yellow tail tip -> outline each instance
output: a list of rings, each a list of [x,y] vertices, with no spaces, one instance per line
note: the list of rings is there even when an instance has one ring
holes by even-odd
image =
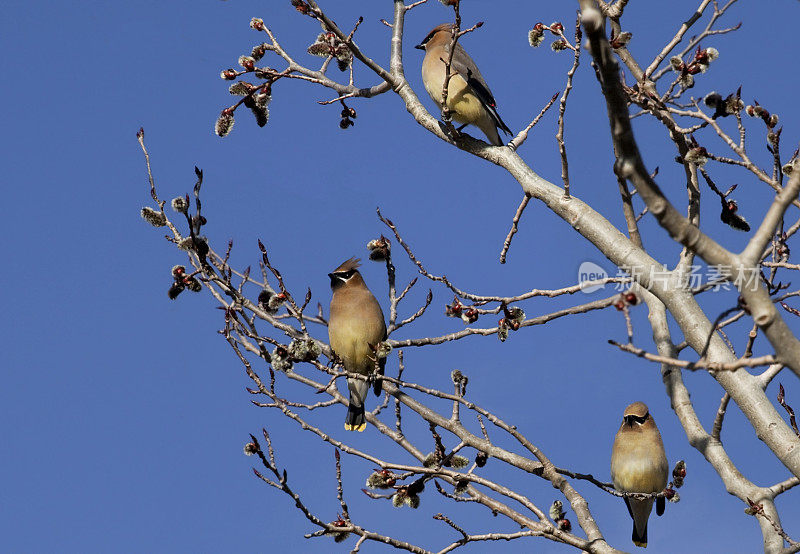
[[[366,423],[362,423],[362,424],[357,426],[346,423],[344,425],[344,429],[348,431],[354,431],[363,432],[366,428]]]
[[[641,542],[633,541],[635,546],[640,547],[646,548],[647,546],[647,542]]]

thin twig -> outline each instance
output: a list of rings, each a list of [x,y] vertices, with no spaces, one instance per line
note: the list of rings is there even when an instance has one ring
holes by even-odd
[[[506,257],[512,241],[513,237],[517,232],[520,219],[531,198],[531,195],[526,194],[518,207],[512,221],[512,225],[503,245],[500,256],[500,264],[506,264]]]

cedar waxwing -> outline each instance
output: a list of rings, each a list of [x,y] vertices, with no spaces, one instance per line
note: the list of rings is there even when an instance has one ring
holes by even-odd
[[[352,258],[342,263],[338,268],[328,275],[331,280],[332,296],[328,326],[329,339],[332,350],[342,362],[346,371],[370,376],[374,371],[376,355],[373,348],[386,339],[386,328],[382,311],[379,303],[367,287],[357,268],[360,264],[358,259]],[[344,427],[349,431],[363,431],[366,427],[364,403],[368,389],[368,381],[348,378],[349,406]],[[373,384],[376,396],[380,394],[381,384],[378,378]],[[379,373],[382,374],[386,358],[379,358]]]
[[[622,425],[616,435],[612,451],[611,464],[611,475],[614,486],[619,492],[658,493],[663,491],[668,482],[668,465],[661,436],[647,406],[642,402],[636,402],[625,408]],[[654,501],[653,497],[643,500],[625,497],[625,502],[633,522],[632,540],[636,546],[647,547],[647,523]],[[658,497],[656,504],[656,511],[659,516],[664,513],[665,497]]]
[[[497,112],[494,98],[476,65],[459,43],[457,42],[450,69],[451,76],[448,86],[447,104],[455,120],[464,124],[473,124],[482,130],[492,144],[496,146],[504,145],[497,131],[498,127],[510,136],[511,132]],[[453,24],[441,24],[433,29],[416,48],[425,50],[426,54],[422,64],[422,77],[425,88],[432,99],[442,109],[441,101],[446,72],[446,65],[452,40]]]

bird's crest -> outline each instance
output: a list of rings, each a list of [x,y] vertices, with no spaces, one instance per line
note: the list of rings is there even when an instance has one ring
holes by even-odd
[[[645,417],[648,413],[648,407],[642,402],[636,402],[625,408],[624,414],[625,417],[629,416],[640,417],[638,418]]]
[[[351,257],[351,258],[342,263],[339,267],[334,270],[333,273],[345,273],[357,269],[360,265],[360,258]]]
[[[437,26],[430,31],[420,45],[421,46],[425,45],[429,40],[431,40],[434,35],[442,31],[446,31],[451,34],[454,27],[453,23],[444,23]]]
[[[434,34],[441,31],[448,31],[452,32],[453,27],[454,29],[454,24],[450,23],[442,23],[434,28],[430,33],[430,34]]]

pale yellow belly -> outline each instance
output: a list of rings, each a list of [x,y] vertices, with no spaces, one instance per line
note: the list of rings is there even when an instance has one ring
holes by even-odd
[[[474,95],[461,75],[453,75],[449,81],[447,103],[454,120],[461,123],[470,124],[475,124],[487,116],[486,111],[477,96]],[[441,103],[443,84],[443,71],[436,72],[437,77],[441,74],[442,78],[428,78],[429,73],[425,71],[423,80],[426,90],[431,98],[441,109]],[[431,68],[432,73],[435,68]]]
[[[630,492],[653,493],[662,491],[666,485],[666,473],[660,465],[651,461],[642,459],[628,459],[625,463],[619,464],[612,468],[612,476],[615,488],[621,491]]]
[[[474,95],[463,79],[459,76],[456,76],[451,79],[449,87],[447,103],[453,114],[453,118],[458,122],[472,124],[476,123],[485,117],[486,111],[477,96]]]
[[[374,355],[369,345],[377,345],[383,338],[383,330],[374,325],[370,325],[361,319],[341,320],[329,326],[329,335],[331,348],[342,361],[347,371],[365,374],[371,373],[374,369]]]

